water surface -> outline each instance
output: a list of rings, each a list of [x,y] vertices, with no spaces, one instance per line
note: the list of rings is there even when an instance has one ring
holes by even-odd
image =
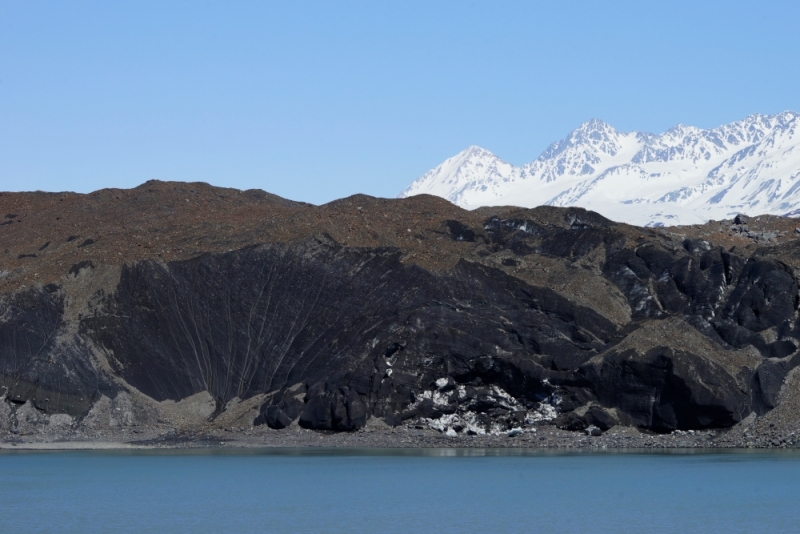
[[[797,532],[800,528],[800,454],[783,452],[666,454],[641,453],[553,454],[521,451],[403,450],[290,450],[162,452],[0,452],[0,528],[15,532],[568,532],[604,531],[609,532]]]

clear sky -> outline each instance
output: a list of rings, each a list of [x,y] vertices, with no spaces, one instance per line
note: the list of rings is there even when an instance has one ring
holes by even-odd
[[[753,114],[800,110],[800,1],[744,1],[470,1],[266,2],[95,1],[56,2],[0,0],[0,190],[89,191],[105,187],[133,187],[149,179],[209,182],[221,186],[262,189],[293,199],[320,203],[359,192],[392,197],[421,174],[473,143],[485,147],[513,164],[526,163],[588,118],[601,118],[621,130],[662,131],[680,122],[709,128]]]

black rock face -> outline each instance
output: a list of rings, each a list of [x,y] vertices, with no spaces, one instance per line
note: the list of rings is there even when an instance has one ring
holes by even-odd
[[[296,402],[287,407],[284,390],[301,383],[306,391],[299,424],[313,428],[348,430],[362,426],[369,415],[396,416],[414,403],[414,396],[440,377],[450,375],[462,382],[479,378],[487,383],[497,383],[518,396],[541,401],[551,390],[541,382],[544,362],[549,366],[575,366],[612,344],[618,336],[616,326],[589,308],[576,307],[550,289],[529,286],[501,272],[462,261],[450,275],[440,276],[401,263],[396,250],[355,250],[328,243],[319,242],[297,247],[264,246],[167,265],[147,261],[124,269],[118,289],[105,303],[105,311],[82,321],[81,333],[108,353],[116,372],[129,383],[156,400],[178,400],[206,390],[222,405],[235,397],[245,399],[260,393],[281,392],[264,411],[261,421],[279,428],[298,416]]]
[[[401,248],[348,248],[323,235],[299,244],[267,244],[170,263],[149,260],[123,265],[115,291],[95,294],[91,313],[82,313],[73,332],[67,336],[63,293],[58,285],[18,292],[0,302],[0,377],[11,402],[33,401],[42,411],[85,415],[99,394],[130,386],[158,401],[180,399],[208,391],[221,411],[230,400],[268,395],[255,422],[279,429],[295,423],[308,428],[341,431],[359,429],[373,416],[394,425],[414,420],[460,432],[496,431],[546,421],[574,430],[628,424],[659,432],[732,426],[752,412],[763,413],[777,406],[784,377],[799,363],[798,285],[791,268],[775,259],[762,256],[742,257],[701,240],[686,240],[675,246],[654,239],[634,242],[615,224],[589,211],[565,210],[563,225],[548,227],[527,219],[488,218],[482,228],[471,228],[459,221],[447,220],[445,237],[490,251],[477,256],[508,253],[493,265],[463,258],[446,272],[432,272],[404,261]],[[536,257],[550,259],[569,269],[587,269],[621,294],[630,309],[630,320],[622,323],[549,287],[531,284],[499,267],[522,268]],[[644,326],[679,321],[695,338],[648,339],[638,334]],[[734,355],[750,347],[762,356],[755,365],[735,363]],[[85,260],[69,269],[69,277],[91,276],[96,266]],[[111,366],[110,374],[99,371],[92,354],[102,354]]]
[[[0,393],[13,403],[21,404],[30,400],[38,409],[51,413],[66,413],[77,416],[85,414],[102,391],[113,393],[117,388],[109,381],[99,375],[92,363],[88,349],[78,336],[63,336],[63,320],[64,306],[63,297],[57,286],[49,285],[42,289],[31,289],[20,291],[0,301],[0,389]]]
[[[734,377],[714,363],[690,353],[660,347],[649,350],[643,356],[631,351],[619,353],[613,352],[605,357],[601,363],[584,366],[579,371],[597,394],[597,399],[602,405],[617,407],[628,419],[627,423],[657,431],[731,426],[750,413],[750,399],[748,393],[739,388]]]

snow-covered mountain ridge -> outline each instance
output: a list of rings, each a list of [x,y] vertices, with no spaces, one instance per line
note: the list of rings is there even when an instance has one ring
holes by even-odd
[[[775,115],[751,115],[740,121],[710,129],[679,125],[659,135],[640,132],[620,132],[598,119],[586,122],[564,139],[552,144],[534,161],[519,167],[509,164],[487,150],[473,146],[450,158],[415,181],[398,196],[403,197],[426,193],[442,197],[469,210],[482,206],[513,205],[527,207],[542,205],[579,206],[596,211],[611,219],[639,225],[661,225],[694,224],[713,219],[731,218],[738,213],[788,215],[800,214],[800,114],[788,111]]]

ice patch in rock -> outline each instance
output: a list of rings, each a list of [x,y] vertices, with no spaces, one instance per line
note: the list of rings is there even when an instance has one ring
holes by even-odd
[[[558,414],[555,407],[542,401],[535,410],[531,410],[526,414],[525,421],[526,424],[534,424],[540,422],[547,422],[556,418]]]
[[[472,395],[467,394],[468,386],[458,383],[453,390],[445,391],[424,390],[416,395],[415,402],[408,408],[412,410],[418,408],[422,402],[431,401],[435,407],[447,407],[451,413],[455,407],[455,413],[442,414],[438,417],[422,417],[417,420],[417,424],[422,424],[440,432],[446,432],[451,429],[458,433],[464,432],[471,435],[482,435],[486,434],[505,435],[512,429],[553,420],[559,414],[555,406],[560,400],[559,396],[553,395],[529,408],[499,386],[495,385],[471,387]],[[443,382],[452,384],[451,379],[439,379]]]
[[[454,434],[460,431],[475,435],[482,435],[487,432],[477,424],[477,414],[470,412],[466,412],[461,414],[446,414],[437,419],[429,418],[420,419],[420,423],[427,424],[429,428],[442,432],[447,432],[452,430]]]
[[[501,427],[498,423],[492,423],[490,429],[489,433],[493,435],[498,435],[505,432],[505,428]]]
[[[521,410],[521,407],[517,400],[501,388],[495,385],[491,385],[491,391],[498,400],[500,405],[513,411]]]
[[[416,401],[412,407],[413,409],[420,402],[429,399],[433,401],[434,405],[443,406],[450,404],[450,399],[453,395],[453,391],[443,392],[427,390],[416,396]]]
[[[458,416],[455,414],[447,414],[437,419],[429,418],[425,418],[421,419],[421,422],[426,423],[431,429],[443,432],[445,431],[458,420]]]
[[[446,378],[439,378],[441,379],[437,379],[435,383],[438,388],[440,389],[445,387],[448,383],[448,379]]]

